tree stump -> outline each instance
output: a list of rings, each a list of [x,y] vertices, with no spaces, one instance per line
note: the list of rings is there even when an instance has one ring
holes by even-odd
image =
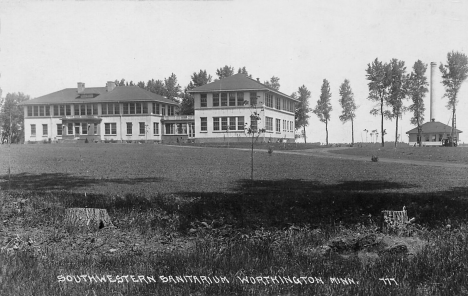
[[[392,211],[386,210],[382,211],[381,222],[381,230],[383,233],[387,233],[392,232],[397,233],[401,230],[405,229],[406,227],[410,222],[408,219],[407,212],[405,207],[404,206],[402,211]]]
[[[64,222],[65,226],[68,231],[95,231],[107,227],[114,226],[111,221],[106,209],[90,208],[68,208],[65,212],[65,217]]]

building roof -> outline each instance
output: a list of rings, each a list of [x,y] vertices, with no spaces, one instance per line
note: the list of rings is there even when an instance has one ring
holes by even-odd
[[[97,87],[85,88],[83,94],[94,94],[94,98],[81,98],[76,88],[68,88],[52,93],[21,103],[21,105],[50,104],[90,103],[134,101],[157,101],[170,104],[176,104],[178,103],[154,93],[145,90],[137,86],[118,86],[108,93],[106,87]]]
[[[450,133],[452,129],[452,127],[448,125],[444,124],[440,122],[435,121],[433,122],[427,122],[422,125],[422,132],[425,133]],[[406,134],[416,134],[418,133],[418,129],[417,127],[413,129],[410,129],[412,130],[406,132]],[[462,131],[457,129],[456,130],[457,133],[462,133]]]
[[[298,101],[298,100],[278,91],[259,82],[258,81],[248,77],[244,74],[239,73],[234,75],[233,75],[213,82],[193,89],[188,91],[190,93],[212,92],[219,91],[238,91],[242,90],[247,91],[251,91],[255,90],[260,91],[270,91],[293,100]]]

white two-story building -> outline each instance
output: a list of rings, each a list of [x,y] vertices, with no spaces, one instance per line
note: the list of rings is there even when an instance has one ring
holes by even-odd
[[[86,88],[84,83],[79,82],[76,88],[68,88],[24,102],[24,130],[25,142],[35,142],[68,140],[109,141],[160,141],[178,136],[174,129],[165,130],[165,120],[171,121],[175,119],[175,111],[178,104],[159,95],[147,91],[136,86],[124,86],[116,87],[114,82],[108,82],[105,87],[98,87]],[[191,130],[185,129],[186,134],[193,133]]]
[[[242,74],[237,74],[193,89],[188,92],[194,96],[195,132],[195,141],[200,142],[243,141],[248,141],[249,139],[245,132],[246,127],[252,127],[258,129],[263,129],[267,131],[259,136],[262,140],[271,142],[284,141],[293,142],[295,138],[295,105],[298,100],[280,92]],[[250,117],[256,111],[260,116],[260,120],[255,120]]]

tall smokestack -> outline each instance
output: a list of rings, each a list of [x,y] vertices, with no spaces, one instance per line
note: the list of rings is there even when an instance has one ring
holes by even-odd
[[[435,62],[431,62],[431,69],[430,88],[430,121],[435,121],[435,103],[434,101],[436,96],[435,95],[435,86],[436,82],[435,81],[435,73],[437,64]]]

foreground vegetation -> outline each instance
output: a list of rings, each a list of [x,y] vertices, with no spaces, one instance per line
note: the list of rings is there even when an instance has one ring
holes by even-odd
[[[2,191],[2,209],[0,290],[2,295],[296,295],[466,295],[468,265],[467,234],[467,197],[466,174],[460,170],[428,169],[414,177],[417,168],[410,166],[320,159],[306,156],[257,153],[256,171],[258,180],[252,182],[242,177],[244,167],[248,168],[248,156],[245,152],[221,149],[196,149],[147,145],[102,144],[88,147],[41,145],[34,148],[26,147],[13,156],[15,164],[22,164],[14,169],[11,189]],[[320,248],[333,238],[375,233],[382,209],[400,210],[404,205],[418,224],[409,235],[427,242],[427,248],[411,257],[401,254],[382,254],[377,258],[361,257],[355,253],[322,253]],[[95,207],[107,209],[116,227],[92,233],[67,232],[63,223],[64,209],[70,207]],[[154,276],[155,283],[120,283],[58,282],[59,275],[137,275]],[[260,276],[313,277],[314,283],[286,283],[240,282],[245,276],[255,278]],[[230,283],[186,283],[162,282],[170,276],[225,277]],[[346,283],[331,283],[330,278],[353,279]],[[385,284],[380,278],[394,278],[397,284]],[[1,186],[6,189],[8,177],[4,174]],[[96,168],[91,174],[84,169],[91,167]],[[130,159],[130,164],[117,160]],[[120,191],[110,190],[117,185]],[[205,186],[194,186],[195,181]]]

